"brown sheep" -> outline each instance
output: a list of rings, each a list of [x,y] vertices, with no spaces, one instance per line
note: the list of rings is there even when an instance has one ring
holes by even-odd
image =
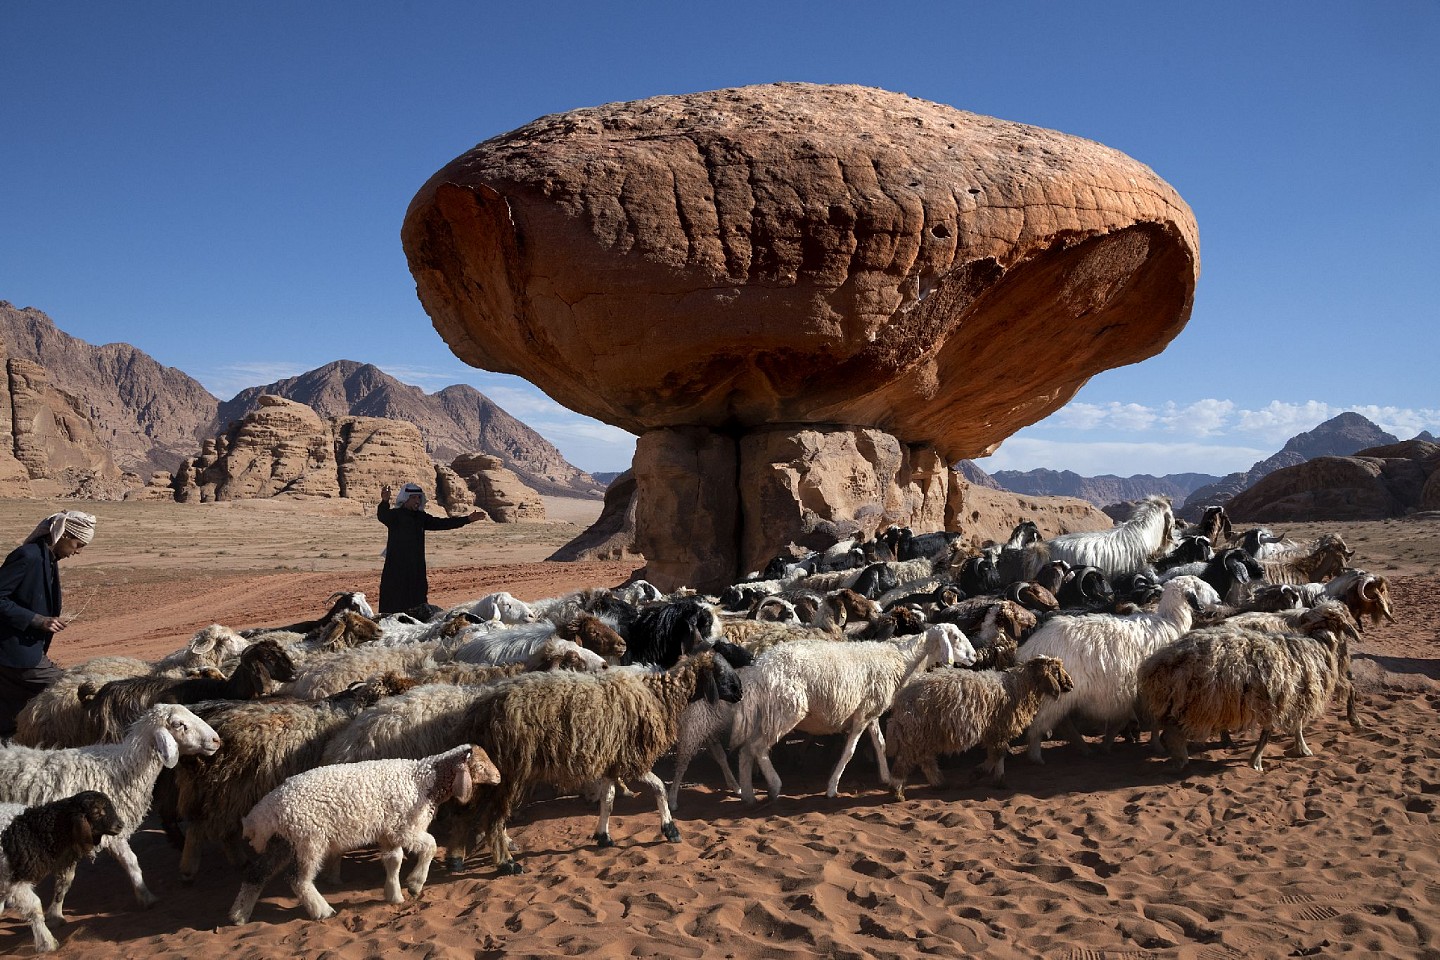
[[[1059,658],[1037,657],[1005,670],[934,670],[917,677],[897,694],[886,729],[886,754],[892,758],[891,785],[896,799],[904,800],[905,779],[913,769],[919,766],[932,788],[943,784],[936,760],[941,754],[960,753],[981,745],[988,755],[979,772],[990,773],[994,786],[1004,786],[1004,768],[1010,741],[1025,731],[1046,699],[1071,691],[1073,685]]]

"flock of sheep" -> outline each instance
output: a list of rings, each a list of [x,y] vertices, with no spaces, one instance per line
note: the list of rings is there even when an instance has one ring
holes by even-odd
[[[218,845],[241,875],[230,922],[246,923],[268,880],[285,871],[304,912],[316,920],[334,915],[313,881],[351,849],[379,847],[387,902],[403,901],[399,872],[405,851],[418,858],[404,888],[418,897],[440,844],[453,871],[482,845],[502,874],[522,871],[507,823],[537,784],[584,793],[599,804],[595,843],[611,846],[608,823],[617,790],[649,790],[666,840],[680,839],[673,815],[690,761],[707,748],[731,789],[753,804],[756,765],[772,800],[783,790],[769,752],[792,733],[844,737],[826,789],[833,798],[861,737],[869,735],[882,781],[900,800],[914,771],[940,784],[939,757],[984,747],[983,772],[1002,785],[1012,740],[1026,738],[1030,760],[1045,762],[1041,744],[1058,732],[1088,750],[1077,723],[1098,730],[1104,741],[1142,729],[1183,768],[1190,742],[1258,729],[1250,764],[1259,771],[1271,735],[1292,736],[1291,755],[1311,755],[1302,733],[1342,693],[1355,723],[1348,648],[1364,619],[1393,618],[1385,580],[1347,566],[1352,553],[1337,536],[1298,544],[1256,529],[1235,537],[1222,510],[1211,510],[1199,527],[1181,529],[1164,498],[1149,498],[1113,530],[1041,539],[1033,522],[1019,524],[1010,540],[969,557],[954,536],[891,528],[874,539],[781,558],[715,597],[682,590],[665,597],[644,581],[526,604],[502,592],[446,610],[429,608],[377,619],[361,594],[339,595],[321,618],[276,628],[201,630],[185,648],[156,663],[109,656],[78,665],[23,710],[14,742],[0,749],[0,897],[30,920],[37,951],[56,948],[45,921],[59,922],[78,861],[105,848],[124,866],[141,906],[154,902],[128,839],[152,811],[182,851],[181,879],[194,879],[206,849]],[[55,894],[44,913],[32,887],[53,873]],[[659,758],[674,750],[674,774],[668,789],[654,771]]]

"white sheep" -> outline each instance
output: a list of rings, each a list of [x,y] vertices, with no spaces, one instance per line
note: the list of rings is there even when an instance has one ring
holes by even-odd
[[[147,908],[157,900],[147,887],[129,840],[144,819],[150,807],[155,782],[163,768],[174,768],[181,755],[213,755],[221,745],[215,730],[184,706],[175,704],[159,704],[150,708],[129,730],[121,743],[52,750],[12,746],[0,750],[0,800],[35,805],[87,790],[101,791],[111,799],[124,827],[121,832],[100,844],[120,862],[131,882],[137,901]],[[57,875],[53,897],[45,916],[56,922],[63,922],[63,902],[74,877],[74,864]]]
[[[739,749],[740,789],[744,803],[754,804],[753,767],[759,763],[772,801],[780,795],[781,782],[769,758],[770,748],[793,729],[812,734],[846,733],[847,740],[827,786],[827,797],[837,796],[839,781],[861,735],[868,731],[879,762],[881,782],[890,783],[879,719],[889,707],[900,687],[912,677],[933,664],[974,663],[975,651],[961,630],[952,624],[940,624],[898,641],[862,641],[847,643],[804,641],[778,645],[757,661],[735,717],[731,746]]]
[[[245,880],[228,916],[231,924],[247,923],[265,882],[292,863],[291,886],[305,912],[316,921],[336,914],[313,884],[326,860],[365,846],[378,845],[385,872],[384,898],[389,903],[403,903],[399,874],[405,850],[415,853],[418,859],[404,886],[417,899],[422,892],[437,845],[428,828],[440,804],[452,798],[467,804],[475,785],[499,783],[499,773],[483,749],[465,743],[446,752],[416,760],[380,760],[324,766],[292,776],[261,799],[243,820],[243,836],[260,857],[247,868]]]
[[[961,753],[982,744],[988,755],[980,770],[991,774],[994,786],[1004,786],[1004,768],[1010,741],[1025,731],[1047,698],[1057,697],[1072,689],[1072,681],[1059,660],[1048,657],[1037,657],[1005,670],[933,670],[918,677],[897,694],[886,728],[887,750],[893,760],[891,785],[896,798],[903,801],[906,777],[918,765],[933,788],[943,785],[936,758],[943,754]]]
[[[1249,762],[1256,771],[1263,771],[1262,753],[1274,731],[1292,733],[1294,740],[1287,756],[1313,756],[1303,737],[1303,726],[1323,715],[1342,682],[1348,686],[1349,652],[1345,631],[1320,630],[1310,636],[1254,630],[1228,623],[1189,632],[1176,643],[1151,655],[1140,667],[1138,684],[1141,703],[1163,730],[1162,740],[1182,770],[1188,763],[1188,741],[1208,739],[1219,733],[1258,727],[1262,730]]]
[[[516,598],[508,592],[503,591],[487,595],[475,601],[452,608],[447,614],[468,613],[482,622],[495,622],[511,625],[531,623],[537,619],[537,615],[530,605]]]
[[[1041,706],[1028,732],[1028,758],[1035,763],[1044,763],[1040,746],[1045,737],[1072,714],[1081,714],[1104,725],[1104,742],[1108,744],[1112,733],[1135,716],[1137,668],[1154,651],[1169,644],[1191,628],[1196,607],[1210,609],[1219,603],[1219,597],[1211,586],[1195,577],[1183,576],[1166,583],[1156,612],[1125,615],[1099,614],[1054,617],[1038,628],[1018,650],[1019,662],[1045,655],[1062,660],[1073,682],[1073,689]],[[1084,739],[1072,730],[1071,739],[1085,751]]]

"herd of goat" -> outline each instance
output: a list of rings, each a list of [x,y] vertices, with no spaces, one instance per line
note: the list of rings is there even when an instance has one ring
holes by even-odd
[[[679,840],[673,818],[688,765],[702,749],[715,757],[727,787],[752,804],[757,765],[771,800],[783,791],[770,750],[789,734],[840,735],[844,741],[826,788],[832,798],[862,735],[872,742],[881,780],[901,800],[913,772],[940,785],[939,757],[983,747],[983,771],[1001,785],[1012,741],[1024,737],[1031,760],[1044,763],[1043,742],[1058,733],[1088,751],[1079,724],[1110,740],[1144,731],[1183,768],[1190,743],[1257,729],[1251,764],[1258,771],[1271,734],[1292,736],[1291,755],[1310,755],[1302,733],[1341,694],[1356,724],[1348,649],[1365,619],[1393,618],[1386,580],[1348,566],[1352,553],[1338,536],[1297,544],[1258,528],[1237,536],[1217,507],[1197,527],[1177,523],[1165,498],[1148,498],[1114,529],[1042,539],[1033,521],[1021,522],[1009,540],[969,556],[955,535],[890,528],[869,542],[845,541],[823,551],[783,556],[714,597],[683,589],[666,597],[645,581],[528,603],[502,592],[454,607],[376,618],[361,594],[339,594],[323,618],[272,628],[206,627],[183,649],[156,663],[110,656],[76,666],[24,708],[14,742],[0,749],[0,896],[30,921],[37,950],[55,949],[46,921],[60,922],[78,860],[105,848],[122,864],[142,905],[154,902],[128,839],[151,812],[182,851],[181,880],[194,879],[206,848],[219,846],[241,875],[230,922],[246,923],[267,881],[285,871],[305,913],[316,920],[334,914],[313,882],[346,851],[378,846],[388,902],[403,901],[399,872],[405,851],[419,858],[404,887],[418,896],[440,842],[452,871],[482,846],[502,873],[521,872],[506,824],[537,784],[583,793],[600,804],[595,843],[611,846],[608,823],[617,790],[651,792],[666,840]],[[43,913],[33,887],[53,873],[55,894]],[[653,768],[672,749],[675,763],[668,790]]]

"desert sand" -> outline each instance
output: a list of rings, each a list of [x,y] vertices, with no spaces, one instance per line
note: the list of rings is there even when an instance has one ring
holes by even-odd
[[[321,923],[304,919],[284,881],[272,883],[246,927],[223,925],[240,878],[216,851],[193,887],[178,882],[178,856],[151,822],[136,836],[135,848],[159,905],[139,911],[118,865],[107,856],[82,867],[66,904],[72,921],[56,930],[62,958],[275,957],[358,958],[598,957],[900,957],[1221,958],[1335,956],[1440,957],[1440,857],[1436,829],[1440,784],[1440,518],[1427,520],[1290,526],[1286,533],[1340,532],[1357,551],[1355,563],[1390,578],[1399,623],[1368,627],[1354,660],[1364,730],[1351,730],[1336,711],[1307,734],[1314,758],[1284,758],[1285,737],[1270,746],[1263,775],[1246,765],[1252,735],[1201,751],[1183,775],[1173,771],[1141,744],[1086,754],[1051,743],[1043,767],[1012,758],[1006,790],[973,779],[974,754],[943,761],[947,787],[912,784],[903,803],[880,786],[867,746],[858,751],[834,800],[822,795],[837,744],[792,740],[774,753],[786,790],[780,800],[749,809],[727,793],[711,760],[698,757],[683,792],[678,845],[661,841],[653,805],[645,798],[619,800],[611,827],[615,848],[594,848],[595,806],[572,796],[539,796],[511,826],[527,873],[501,878],[479,857],[457,876],[437,866],[420,901],[383,903],[380,866],[370,852],[346,857],[341,886],[322,888],[340,915]],[[67,666],[102,653],[159,657],[212,621],[242,628],[317,615],[333,590],[376,590],[383,532],[364,507],[346,504],[57,504],[4,500],[0,505],[0,544],[13,545],[50,509],[77,505],[102,517],[96,543],[63,567],[67,613],[77,618],[51,652]],[[480,525],[430,538],[432,601],[445,604],[504,588],[527,600],[626,579],[630,563],[549,564],[542,558],[581,529],[600,504],[557,503],[550,524]],[[12,915],[0,920],[0,954],[29,954],[29,928]]]

